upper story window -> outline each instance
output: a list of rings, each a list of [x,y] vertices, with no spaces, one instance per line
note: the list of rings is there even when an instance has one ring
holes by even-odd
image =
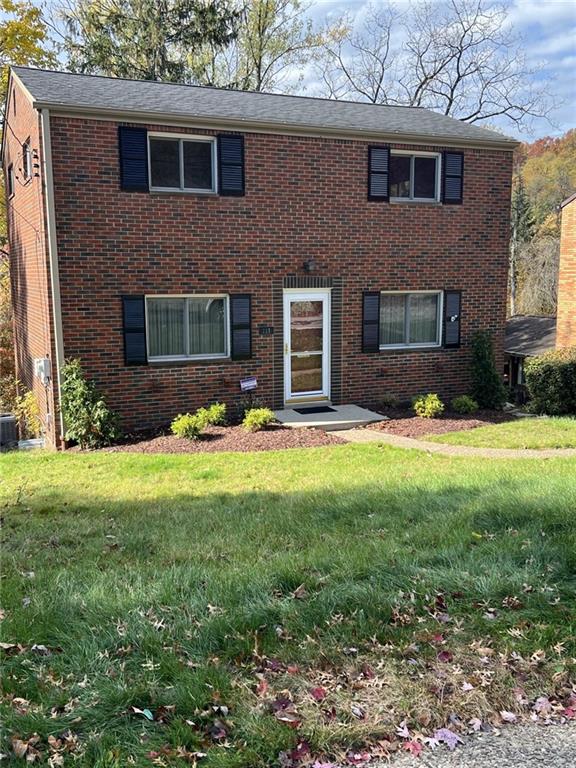
[[[389,180],[390,190],[390,200],[407,200],[431,202],[437,202],[440,198],[440,155],[433,153],[416,153],[394,151],[390,152],[390,176]]]
[[[225,357],[229,355],[229,344],[228,297],[224,295],[196,296],[166,296],[146,298],[146,317],[149,360],[177,360]]]
[[[30,139],[28,138],[22,145],[22,169],[24,180],[30,179],[32,175],[32,157],[31,152]]]
[[[380,348],[421,347],[439,346],[441,342],[441,326],[442,296],[441,292],[385,293],[380,296]]]
[[[149,139],[150,187],[154,190],[188,191],[195,192],[215,192],[216,188],[215,141],[211,138],[178,138],[164,134],[151,134]]]
[[[10,164],[7,170],[7,190],[9,199],[13,195],[15,190],[14,185],[14,173],[13,166],[14,165]]]

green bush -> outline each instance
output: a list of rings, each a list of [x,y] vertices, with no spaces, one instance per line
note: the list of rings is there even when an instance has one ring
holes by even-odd
[[[529,409],[536,413],[552,415],[571,415],[576,414],[576,347],[572,347],[549,352],[539,356],[527,359],[524,366],[526,384],[530,398]]]
[[[274,412],[268,408],[254,408],[247,411],[242,422],[242,426],[247,430],[253,432],[262,430],[275,420]]]
[[[430,393],[425,395],[420,395],[414,398],[413,403],[413,409],[418,416],[425,418],[434,418],[441,415],[443,412],[445,407],[437,394],[433,393]]]
[[[472,395],[480,407],[500,409],[506,401],[506,390],[502,380],[496,368],[493,349],[492,338],[488,331],[479,331],[472,337]]]
[[[204,418],[205,418],[207,425],[223,425],[226,420],[226,404],[217,402],[206,408],[199,408],[195,414]]]
[[[110,410],[93,382],[86,379],[79,360],[75,359],[68,362],[62,367],[62,412],[66,429],[65,438],[77,442],[81,448],[97,448],[109,444],[120,437],[119,418],[117,414]]]
[[[20,437],[23,439],[40,437],[42,429],[42,425],[40,417],[40,409],[37,397],[33,391],[27,391],[17,396],[15,401],[14,414],[18,422]]]
[[[171,430],[174,435],[192,440],[197,439],[208,425],[205,414],[198,412],[194,414],[179,414],[173,421],[171,425]],[[207,409],[200,409],[205,411]]]
[[[454,398],[451,402],[451,407],[454,412],[461,414],[470,414],[476,412],[479,408],[478,402],[468,395],[461,395]]]

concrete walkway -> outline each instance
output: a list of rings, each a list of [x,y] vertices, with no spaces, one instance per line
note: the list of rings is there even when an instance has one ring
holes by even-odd
[[[442,455],[452,456],[519,459],[540,459],[568,457],[576,457],[576,448],[540,449],[521,449],[487,448],[444,444],[424,441],[387,433],[383,430],[365,429],[352,429],[337,431],[333,433],[345,441],[356,443],[370,443],[374,442],[404,449],[414,449]]]

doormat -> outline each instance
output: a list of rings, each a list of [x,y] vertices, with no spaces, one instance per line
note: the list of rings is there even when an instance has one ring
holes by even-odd
[[[294,411],[300,414],[316,414],[323,413],[336,412],[336,409],[326,406],[318,406],[316,407],[294,408]]]

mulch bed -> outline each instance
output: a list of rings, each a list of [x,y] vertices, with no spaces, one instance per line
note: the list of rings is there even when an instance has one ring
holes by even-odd
[[[416,416],[412,410],[388,409],[383,413],[389,416],[389,420],[370,424],[367,428],[379,430],[398,435],[418,439],[426,435],[437,434],[473,429],[482,426],[501,423],[514,420],[515,417],[502,411],[490,410],[480,410],[471,415],[462,415],[454,413],[446,412],[439,418],[429,419]]]
[[[171,434],[141,435],[131,435],[122,443],[102,450],[109,452],[163,453],[169,454],[186,453],[206,453],[230,451],[246,452],[315,447],[340,444],[344,444],[343,440],[332,434],[318,429],[301,428],[295,429],[275,425],[258,432],[251,433],[239,426],[223,427],[209,426],[198,440],[190,440],[177,437]]]

